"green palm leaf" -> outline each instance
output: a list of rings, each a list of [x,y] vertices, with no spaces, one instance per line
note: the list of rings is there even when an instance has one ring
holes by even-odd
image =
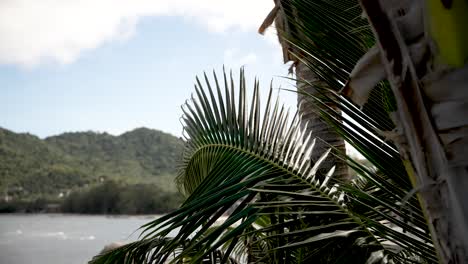
[[[183,107],[184,113],[183,119],[186,146],[178,182],[188,197],[180,209],[145,225],[142,240],[97,258],[93,263],[111,263],[106,261],[117,260],[127,263],[144,259],[150,263],[161,263],[168,260],[175,262],[187,260],[194,263],[201,262],[216,254],[222,258],[211,258],[212,263],[224,263],[235,257],[239,262],[274,263],[304,263],[315,261],[322,263],[349,263],[350,258],[357,263],[364,263],[369,259],[397,263],[410,260],[416,256],[425,257],[431,262],[430,246],[426,246],[425,231],[402,220],[394,220],[405,232],[396,231],[387,224],[396,208],[387,203],[397,187],[379,185],[377,176],[364,168],[357,166],[366,177],[357,184],[344,185],[333,179],[333,169],[326,175],[319,175],[320,164],[330,153],[328,152],[314,165],[309,159],[315,141],[299,127],[300,117],[296,113],[290,122],[287,113],[272,97],[272,88],[265,107],[260,108],[259,85],[256,81],[250,104],[247,103],[246,85],[243,70],[240,71],[239,96],[235,95],[234,79],[224,74],[224,90],[214,74],[214,87],[205,75],[206,87],[197,79],[196,96]],[[168,238],[169,231],[178,230],[178,235]],[[216,223],[224,214],[226,218],[222,224]],[[405,243],[394,243],[402,239]]]
[[[372,226],[373,231],[377,238],[380,232],[387,239],[429,262],[436,262],[437,258],[430,238],[426,222],[417,199],[411,195],[414,191],[399,154],[387,140],[397,138],[395,132],[385,132],[393,129],[393,125],[387,113],[395,111],[395,103],[387,83],[381,83],[373,90],[368,101],[361,110],[347,99],[337,93],[348,80],[349,74],[357,62],[375,41],[366,20],[359,18],[361,12],[358,1],[337,1],[281,0],[279,2],[284,13],[284,18],[288,25],[281,36],[286,40],[292,52],[291,57],[307,65],[318,77],[317,83],[306,83],[319,91],[316,95],[307,94],[310,100],[315,101],[316,109],[329,124],[378,169],[376,172],[363,167],[351,159],[341,156],[361,177],[356,180],[366,182],[364,189],[355,189],[360,186],[341,186],[341,190],[346,191],[355,207],[351,209],[356,216]],[[361,214],[360,210],[370,205],[380,212],[372,212],[371,219],[367,219],[366,213]],[[392,231],[404,230],[409,239]],[[376,222],[380,223],[385,222],[390,224],[373,226]],[[417,254],[420,250],[428,254]],[[328,84],[326,89],[320,83]],[[406,229],[406,223],[413,228]]]
[[[374,45],[375,41],[372,31],[367,21],[363,16],[359,1],[355,0],[279,0],[280,14],[285,21],[285,29],[279,31],[283,44],[289,47],[289,60],[300,61],[309,67],[321,81],[334,91],[340,91],[349,79],[349,75],[360,58]],[[395,128],[387,112],[396,111],[392,93],[387,83],[381,83],[372,91],[368,100],[358,115],[363,124],[370,124],[380,130],[388,131]],[[348,106],[353,105],[350,100],[345,100]]]
[[[108,252],[99,255],[93,258],[93,260],[89,263],[104,264],[147,263],[151,260],[149,263],[164,263],[173,259],[176,254],[184,250],[184,245],[182,244],[176,249],[173,251],[174,255],[170,256],[161,253],[161,249],[172,242],[170,238],[163,238],[159,239],[143,239],[123,246]],[[233,257],[226,257],[222,251],[218,250],[204,256],[202,261],[205,263],[220,263],[237,264],[238,262]],[[187,258],[183,260],[190,263],[190,258]]]

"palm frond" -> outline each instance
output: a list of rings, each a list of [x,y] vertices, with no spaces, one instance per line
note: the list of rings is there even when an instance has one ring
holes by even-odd
[[[196,94],[183,108],[184,135],[186,146],[178,182],[189,196],[181,208],[145,225],[141,243],[136,242],[131,250],[117,250],[113,254],[101,256],[95,263],[105,263],[106,258],[123,259],[131,252],[133,259],[145,259],[149,263],[177,262],[187,259],[196,264],[217,251],[223,254],[222,263],[230,258],[251,262],[276,263],[304,263],[312,260],[324,263],[346,263],[351,259],[364,264],[369,258],[376,259],[375,252],[383,252],[382,261],[387,260],[393,263],[409,260],[415,256],[430,255],[425,238],[413,224],[410,217],[391,221],[406,230],[402,232],[393,230],[386,222],[395,208],[386,203],[395,197],[392,192],[398,188],[390,184],[386,185],[378,182],[377,176],[360,168],[366,175],[365,187],[357,188],[357,184],[343,185],[333,178],[333,169],[321,181],[318,173],[320,164],[330,153],[324,153],[322,159],[312,164],[309,157],[314,148],[314,140],[300,126],[300,116],[296,114],[289,122],[288,113],[272,97],[272,88],[265,107],[260,108],[259,85],[256,80],[250,104],[247,103],[246,83],[243,70],[240,71],[239,96],[235,95],[234,78],[224,75],[224,90],[214,74],[214,87],[205,75],[206,87],[197,79]],[[168,237],[172,230],[179,230],[176,236]],[[222,224],[216,224],[224,214],[226,218]],[[405,239],[406,243],[400,244],[393,242]],[[416,234],[425,239],[411,237]],[[411,249],[407,243],[415,243]]]
[[[179,252],[183,251],[184,247],[184,244],[180,244],[178,248],[174,250],[173,254],[171,255],[162,254],[164,247],[172,242],[170,238],[155,238],[151,239],[144,239],[124,245],[120,247],[96,256],[88,263],[93,264],[120,264],[151,263],[164,263],[173,260]],[[239,263],[237,260],[231,257],[226,257],[223,251],[218,250],[204,256],[202,260],[205,263],[216,264],[220,263],[235,264]],[[183,260],[184,263],[190,263],[191,261],[190,257],[188,257]],[[192,252],[193,256],[196,252]],[[151,262],[147,262],[150,258]]]
[[[187,145],[182,174],[179,175],[179,181],[190,196],[182,207],[180,214],[166,223],[167,230],[181,227],[180,240],[199,229],[193,239],[194,242],[207,230],[214,220],[234,205],[235,209],[229,216],[225,224],[194,244],[203,247],[208,251],[218,247],[231,240],[239,240],[260,217],[265,216],[270,220],[270,233],[276,230],[288,228],[289,232],[302,225],[301,221],[314,215],[329,214],[328,221],[339,223],[343,220],[343,226],[349,225],[349,216],[340,207],[337,196],[326,196],[330,190],[320,190],[321,184],[314,178],[319,164],[311,166],[308,153],[313,150],[313,140],[299,128],[300,117],[296,115],[290,123],[287,112],[280,107],[277,100],[273,103],[271,89],[267,104],[261,116],[258,82],[255,84],[251,106],[246,103],[246,87],[244,75],[241,70],[239,97],[238,102],[234,94],[233,79],[224,78],[224,95],[216,80],[216,88],[212,89],[205,75],[208,88],[206,92],[201,88],[201,82],[197,81],[196,89],[197,97],[193,99],[194,105],[184,107],[186,125],[185,129]],[[265,241],[272,247],[271,241],[277,236],[270,235],[260,240],[258,236],[262,237],[269,233],[262,229],[256,229],[255,244]],[[288,199],[294,200],[302,199],[301,204],[287,203],[273,205],[265,202]],[[285,241],[297,239],[292,234],[278,236],[278,240],[284,240],[277,247],[285,245]],[[270,257],[277,260],[285,258],[284,250],[278,250]],[[227,227],[239,221],[238,226],[227,233],[223,233]],[[285,210],[281,214],[277,210]],[[200,127],[206,129],[201,132]],[[153,223],[153,227],[160,223]]]
[[[330,90],[323,92],[318,96],[306,94],[317,105],[316,109],[329,124],[376,167],[376,172],[360,164],[351,158],[341,154],[340,156],[353,170],[357,172],[359,184],[348,185],[344,184],[340,186],[341,190],[348,194],[350,201],[348,205],[357,207],[350,208],[354,215],[371,226],[372,231],[376,237],[381,237],[412,253],[415,257],[431,263],[437,263],[437,257],[428,228],[427,223],[416,196],[408,196],[412,191],[413,187],[407,174],[398,152],[390,145],[374,134],[376,129],[371,127],[365,128],[359,124],[349,115],[343,115],[329,106],[330,102],[338,106],[344,112],[349,112],[343,98]],[[366,211],[369,206],[376,209],[378,213]],[[369,212],[372,219],[366,218]]]
[[[306,83],[306,86],[313,86],[319,93],[306,95],[315,103],[317,112],[349,143],[370,161],[379,170],[376,172],[366,169],[351,159],[341,156],[351,167],[357,171],[361,180],[370,186],[361,189],[356,186],[341,185],[341,190],[345,191],[355,208],[351,209],[358,217],[369,223],[384,222],[389,225],[373,227],[376,237],[380,232],[389,240],[415,255],[430,262],[437,260],[423,213],[415,196],[407,195],[412,193],[412,185],[399,154],[388,140],[398,138],[395,132],[385,132],[393,129],[393,124],[389,117],[389,112],[395,111],[395,103],[388,84],[384,82],[380,84],[373,90],[367,103],[361,110],[350,101],[337,93],[348,80],[351,71],[357,62],[375,41],[366,20],[357,17],[361,12],[358,1],[322,1],[300,0],[282,0],[282,5],[287,22],[292,26],[286,27],[290,29],[282,35],[292,48],[291,57],[302,62],[318,76],[318,83]],[[367,217],[359,212],[362,208],[360,203],[365,203],[364,207],[371,206],[379,210],[378,215],[372,215],[373,220],[365,220]],[[396,230],[404,230],[409,239],[394,232]],[[417,242],[418,246],[414,248],[408,241]],[[427,255],[417,254],[419,250],[427,252]],[[406,223],[413,228],[406,229]],[[328,85],[322,87],[321,82]]]
[[[361,57],[374,45],[375,41],[371,28],[366,20],[362,15],[362,11],[358,0],[336,0],[332,1],[326,0],[280,0],[282,9],[279,13],[283,15],[286,25],[285,30],[279,30],[280,36],[289,47],[289,55],[290,60],[303,62],[329,89],[339,92],[348,81],[351,72]],[[390,131],[395,127],[387,112],[395,111],[395,105],[390,87],[387,83],[382,82],[372,91],[367,101],[363,106],[359,114],[361,120],[371,124],[379,130]],[[350,100],[343,99],[347,105],[356,108]]]

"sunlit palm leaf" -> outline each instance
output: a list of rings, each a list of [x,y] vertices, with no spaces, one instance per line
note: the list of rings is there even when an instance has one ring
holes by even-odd
[[[184,250],[184,244],[180,244],[178,248],[174,250],[173,255],[169,256],[162,254],[162,250],[167,244],[171,243],[171,239],[167,238],[155,238],[153,239],[144,239],[131,243],[94,257],[90,263],[97,264],[124,264],[129,263],[133,264],[140,263],[147,263],[151,260],[149,263],[164,263],[173,259],[180,252]],[[222,251],[218,250],[204,256],[202,261],[205,263],[221,263],[236,264],[239,262],[235,259],[230,257],[226,258]],[[191,262],[190,257],[183,260],[186,264]]]
[[[288,25],[287,30],[279,33],[290,48],[290,60],[300,61],[307,65],[321,81],[334,91],[339,91],[349,79],[349,75],[359,60],[375,42],[371,29],[363,15],[358,0],[280,0],[282,14]],[[395,110],[392,93],[387,84],[381,83],[370,95],[368,102],[364,106],[360,117],[380,130],[388,131],[395,127],[390,119],[387,112]],[[353,104],[346,100],[348,104]]]
[[[190,232],[179,237],[183,239],[200,227],[202,232],[210,226],[214,220],[234,205],[236,209],[231,213],[226,225],[196,243],[197,246],[203,245],[209,251],[232,239],[237,241],[241,235],[245,239],[247,230],[262,216],[267,216],[270,221],[270,232],[259,228],[253,233],[258,244],[258,237],[264,236],[269,248],[281,247],[296,239],[293,230],[304,227],[304,219],[312,219],[312,215],[328,215],[324,219],[339,226],[340,220],[344,226],[350,225],[359,228],[340,207],[336,196],[326,196],[329,190],[319,191],[321,183],[314,181],[318,165],[313,167],[305,154],[313,150],[313,141],[300,130],[298,116],[289,122],[284,108],[280,108],[278,102],[272,104],[271,93],[263,114],[259,104],[258,83],[255,87],[251,106],[246,103],[246,93],[244,76],[241,72],[239,101],[235,100],[234,93],[233,80],[224,79],[227,85],[222,95],[220,86],[216,86],[217,96],[213,94],[213,89],[202,90],[198,81],[196,104],[184,107],[188,146],[183,173],[179,177],[179,181],[190,196],[186,202],[184,212],[195,205],[200,207],[201,212],[177,217],[170,222],[169,230],[180,226],[184,232]],[[275,262],[283,262],[286,257],[285,250],[276,250],[274,254],[264,256]],[[263,204],[270,201],[289,199],[293,200],[302,199],[302,203]],[[240,225],[220,237],[229,225],[240,220]],[[318,233],[325,231],[318,226],[314,232]],[[282,233],[275,242],[273,234]],[[283,234],[286,228],[291,234]],[[186,225],[179,222],[186,220]],[[214,98],[224,98],[218,101]],[[201,133],[199,127],[205,130]],[[315,234],[309,230],[309,235]]]
[[[412,191],[412,186],[402,163],[399,155],[394,148],[373,134],[375,128],[369,130],[364,128],[353,119],[348,116],[339,114],[328,105],[332,102],[346,113],[347,109],[342,97],[328,90],[319,96],[307,94],[316,104],[317,110],[328,123],[334,127],[344,138],[377,167],[377,171],[371,170],[348,157],[342,156],[358,174],[360,179],[365,181],[365,186],[355,185],[351,186],[341,185],[340,189],[346,192],[351,200],[354,207],[350,209],[357,217],[368,224],[371,231],[376,237],[381,237],[396,244],[415,255],[422,262],[437,263],[436,253],[432,243],[426,220],[415,195],[411,195]],[[376,209],[379,213],[368,211],[369,206]]]
[[[369,173],[365,188],[358,189],[353,185],[338,186],[331,173],[321,182],[317,174],[321,160],[312,165],[309,158],[315,142],[299,127],[300,117],[296,115],[289,123],[287,113],[277,102],[273,103],[271,92],[264,110],[259,105],[259,87],[256,81],[250,106],[247,102],[246,87],[243,71],[241,71],[239,95],[236,99],[233,78],[224,77],[224,94],[217,80],[213,89],[206,77],[206,88],[202,88],[201,82],[197,81],[195,97],[183,107],[184,114],[186,149],[178,182],[189,196],[180,209],[146,225],[142,241],[116,251],[111,256],[129,260],[145,258],[150,263],[160,263],[166,260],[199,262],[216,252],[222,252],[226,262],[231,256],[243,261],[270,263],[306,263],[312,261],[323,263],[348,263],[350,258],[362,264],[375,252],[384,252],[380,260],[386,259],[394,263],[412,258],[417,252],[408,249],[407,244],[413,241],[423,254],[429,254],[422,242],[411,237],[415,232],[413,225],[397,222],[406,230],[414,231],[410,235],[400,232],[394,232],[382,221],[387,220],[386,214],[394,209],[387,206],[383,198],[395,195],[376,184],[375,176],[362,169],[364,173]],[[387,246],[385,242],[407,238],[406,244]],[[167,238],[170,231],[179,230],[175,237]],[[222,224],[216,222],[224,215],[228,216]],[[97,259],[103,263],[109,255]],[[350,192],[348,199],[343,190]],[[324,153],[323,160],[329,153]]]
[[[392,225],[391,230],[386,226],[372,227],[377,237],[379,232],[387,239],[430,262],[437,260],[430,238],[427,225],[417,200],[412,191],[412,185],[398,153],[393,146],[384,140],[394,138],[393,132],[384,132],[392,129],[393,125],[388,116],[388,112],[395,111],[395,104],[387,83],[382,83],[372,92],[368,102],[362,111],[354,106],[350,101],[334,92],[339,91],[348,80],[349,74],[359,59],[374,42],[373,37],[366,20],[359,17],[361,12],[358,1],[337,1],[284,0],[280,1],[285,17],[290,26],[288,32],[282,32],[282,36],[287,40],[293,51],[291,57],[301,61],[317,74],[320,82],[307,84],[322,92],[307,95],[316,103],[317,110],[330,125],[334,126],[339,133],[377,168],[378,172],[371,171],[348,159],[354,169],[365,178],[365,183],[370,181],[370,187],[357,191],[353,185],[350,189],[343,187],[353,201],[358,204],[363,202],[379,210],[379,215],[373,215],[374,219],[367,223],[384,221]],[[404,230],[410,239],[393,232],[393,230]],[[366,219],[366,215],[360,215],[357,207],[352,209],[361,219]],[[321,86],[320,81],[327,84],[329,90]],[[420,241],[413,245],[411,238]],[[404,229],[406,224],[413,227],[409,229]],[[427,253],[418,255],[418,251]],[[344,115],[335,110],[340,110]]]

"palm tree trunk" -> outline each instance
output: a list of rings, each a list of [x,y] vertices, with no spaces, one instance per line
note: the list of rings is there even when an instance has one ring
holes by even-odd
[[[278,34],[278,38],[283,50],[283,58],[284,62],[294,61],[296,66],[296,71],[298,94],[298,110],[302,117],[302,128],[307,125],[306,129],[316,138],[315,148],[311,155],[311,160],[314,164],[331,146],[337,151],[342,153],[346,152],[344,140],[340,135],[321,118],[316,106],[309,97],[301,93],[302,92],[314,95],[318,95],[318,91],[311,84],[320,82],[322,87],[327,87],[314,72],[296,57],[291,55],[291,51],[295,50],[285,38],[293,35],[293,26],[289,24],[286,18],[286,13],[285,8],[291,8],[291,5],[283,5],[281,0],[273,0],[275,3],[275,7],[270,13],[260,27],[259,32],[262,34],[274,21]],[[349,175],[348,168],[344,161],[333,155],[329,155],[318,170],[323,176],[335,166],[335,170],[333,176],[334,179],[345,181],[349,181]],[[295,32],[294,36],[300,35],[299,32]],[[335,106],[334,108],[338,113],[339,111]],[[288,11],[294,13],[294,9]],[[302,52],[293,52],[299,54]]]
[[[311,131],[312,135],[316,137],[315,148],[311,155],[311,160],[314,164],[327,150],[331,146],[338,151],[342,153],[346,151],[344,140],[335,130],[322,119],[314,104],[310,99],[310,97],[300,92],[304,92],[316,96],[321,96],[313,86],[305,84],[302,80],[308,83],[316,83],[320,81],[316,75],[311,69],[301,62],[298,62],[296,66],[296,75],[300,81],[297,82],[298,92],[298,110],[302,115],[302,127],[307,126],[307,130]],[[334,166],[335,166],[334,178],[347,181],[349,178],[348,167],[342,160],[331,154],[323,163],[319,171],[324,175]],[[335,111],[340,111],[330,103],[330,107],[335,108]],[[320,86],[324,86],[323,82]]]
[[[377,37],[383,64],[397,102],[399,120],[397,124],[403,136],[398,148],[403,158],[411,160],[415,178],[415,190],[418,191],[421,204],[427,216],[434,243],[442,263],[468,263],[468,139],[468,69],[468,65],[463,69],[445,68],[441,71],[432,60],[433,66],[425,71],[421,71],[421,65],[428,65],[428,61],[415,61],[406,42],[403,34],[397,23],[393,10],[399,10],[397,6],[388,6],[384,1],[372,0],[360,0]],[[419,4],[423,11],[423,1],[407,2],[403,1],[397,4]],[[438,54],[427,45],[432,59]]]

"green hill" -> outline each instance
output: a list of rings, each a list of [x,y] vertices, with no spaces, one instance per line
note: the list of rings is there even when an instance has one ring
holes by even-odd
[[[52,198],[62,196],[73,191],[91,187],[107,181],[112,181],[130,184],[153,184],[166,191],[175,191],[173,181],[176,171],[176,166],[183,148],[182,141],[172,135],[155,130],[144,128],[136,129],[118,136],[113,136],[106,133],[86,132],[67,133],[47,138],[43,140],[33,135],[15,133],[6,129],[0,128],[0,194],[4,199],[17,199],[30,200],[40,198]]]

